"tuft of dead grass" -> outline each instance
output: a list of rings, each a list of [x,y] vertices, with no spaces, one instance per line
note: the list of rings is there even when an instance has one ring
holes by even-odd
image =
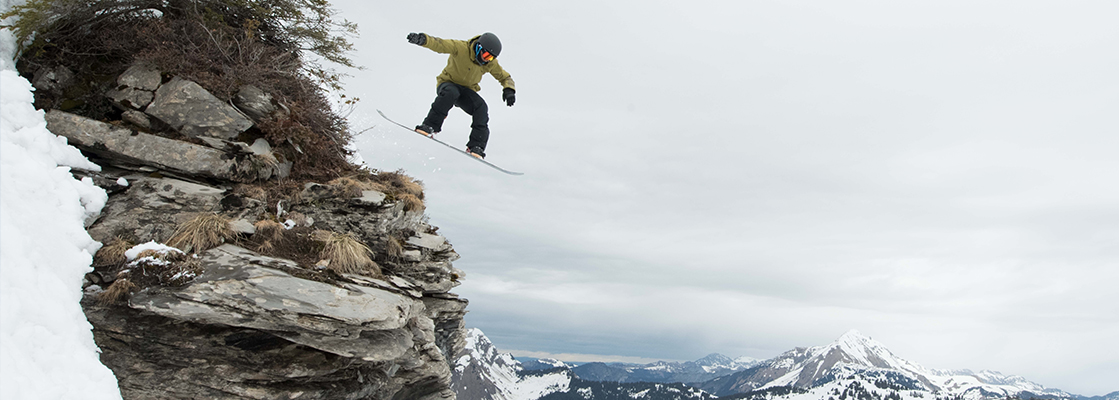
[[[424,194],[422,182],[404,174],[402,170],[392,172],[376,172],[364,171],[358,174],[334,179],[326,183],[332,188],[336,197],[353,198],[360,197],[363,191],[370,190],[375,190],[386,194],[391,201],[403,203],[405,211],[414,211],[421,212],[425,209],[424,200]]]
[[[395,201],[403,203],[405,211],[410,211],[421,212],[425,209],[424,200],[423,183],[405,174],[402,170],[391,172],[379,172],[371,176],[374,183],[386,189],[381,191],[391,196]]]
[[[135,245],[119,236],[113,238],[108,244],[104,246],[95,253],[93,266],[103,266],[118,265],[128,261],[125,252]]]
[[[318,230],[312,233],[312,238],[317,241],[322,242],[324,246],[320,255],[322,259],[329,260],[328,268],[339,274],[356,274],[374,276],[381,276],[381,268],[372,260],[373,251],[350,233],[336,233],[322,230]]]
[[[283,224],[272,220],[262,220],[255,223],[254,226],[256,230],[255,236],[259,237],[262,241],[270,241],[274,242],[282,239],[285,231],[286,230]]]
[[[215,213],[204,213],[185,223],[181,224],[166,245],[178,248],[187,253],[199,253],[219,245],[235,235],[230,225],[230,219]]]
[[[274,249],[276,244],[284,238],[285,229],[284,225],[272,220],[261,220],[254,224],[256,232],[253,236],[253,241],[259,243],[256,251],[268,253]]]
[[[404,174],[403,170],[399,170],[392,172],[380,172],[372,176],[374,181],[389,188],[389,192],[396,194],[405,193],[410,194],[420,200],[424,200],[423,186],[422,182]]]
[[[404,204],[404,211],[417,212],[421,212],[425,210],[425,206],[423,201],[419,198],[409,193],[402,193],[395,196],[397,201]]]
[[[136,289],[136,285],[126,278],[122,278],[115,281],[104,291],[99,294],[97,298],[97,302],[102,305],[109,305],[114,304],[129,296],[134,289]]]
[[[371,182],[367,182],[352,178],[353,177],[341,177],[330,181],[326,184],[333,187],[339,197],[352,198],[360,197],[365,190],[374,190]]]

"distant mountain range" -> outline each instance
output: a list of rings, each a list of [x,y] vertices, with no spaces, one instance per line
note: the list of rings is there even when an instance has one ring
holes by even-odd
[[[554,368],[564,366],[569,367],[578,378],[589,381],[670,383],[694,383],[707,381],[734,373],[759,364],[763,361],[747,357],[733,359],[720,354],[714,353],[695,361],[683,362],[671,362],[659,361],[648,364],[607,363],[597,362],[581,364],[577,366],[565,364],[556,360],[548,359],[532,359],[521,362],[525,370]]]
[[[455,389],[460,400],[687,400],[729,399],[772,400],[782,399],[879,400],[943,400],[1028,399],[1119,400],[1119,392],[1097,397],[1079,396],[1031,382],[1021,377],[991,371],[949,370],[931,370],[896,356],[881,344],[855,331],[848,332],[829,345],[794,349],[768,360],[734,359],[718,354],[712,354],[692,362],[658,362],[642,365],[615,363],[588,363],[575,366],[554,359],[528,359],[523,364],[510,355],[500,353],[479,329],[471,329],[467,349],[457,357],[453,377]]]

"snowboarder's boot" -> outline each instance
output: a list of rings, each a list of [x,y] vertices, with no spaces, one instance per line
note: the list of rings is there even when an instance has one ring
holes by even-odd
[[[483,150],[479,147],[475,146],[473,147],[468,147],[466,151],[469,155],[473,156],[479,159],[483,159],[485,158],[485,154]]]
[[[423,124],[415,126],[415,130],[416,132],[428,137],[432,137],[436,132],[433,127],[426,125]]]

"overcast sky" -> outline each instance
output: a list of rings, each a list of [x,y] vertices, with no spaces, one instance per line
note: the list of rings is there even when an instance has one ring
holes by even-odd
[[[464,258],[455,263],[468,277],[455,291],[471,301],[466,324],[482,329],[501,350],[522,354],[565,353],[645,359],[694,360],[712,352],[766,359],[797,346],[825,345],[853,328],[883,343],[899,356],[932,368],[992,369],[1079,394],[1098,395],[1119,389],[1119,82],[1119,3],[1112,1],[613,1],[345,1],[334,2],[344,17],[360,25],[355,60],[367,69],[350,72],[346,94],[362,99],[350,118],[355,131],[373,127],[355,141],[366,161],[380,170],[404,169],[425,183],[429,216]],[[379,119],[376,108],[408,126],[420,123],[430,104],[446,57],[406,42],[409,31],[463,40],[489,30],[505,44],[499,59],[517,83],[517,104],[511,108],[502,105],[500,84],[486,75],[481,94],[490,103],[492,132],[487,160],[526,175],[509,177]],[[455,108],[439,138],[464,147],[470,118]]]

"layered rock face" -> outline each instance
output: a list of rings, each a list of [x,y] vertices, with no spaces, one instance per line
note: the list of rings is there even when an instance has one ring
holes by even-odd
[[[439,297],[424,294],[422,288],[399,276],[380,279],[349,275],[341,282],[326,283],[295,277],[283,270],[300,268],[291,261],[261,256],[242,247],[226,244],[202,254],[202,274],[181,288],[150,287],[135,294],[125,305],[101,306],[90,298],[83,302],[104,362],[116,373],[125,399],[243,398],[260,399],[443,399],[456,397],[449,389],[450,372],[445,354],[461,348],[465,301],[443,292]]]
[[[104,123],[55,110],[48,112],[48,127],[104,164],[103,172],[82,172],[109,192],[109,200],[99,217],[86,223],[91,236],[102,242],[167,243],[185,223],[203,215],[221,215],[232,233],[214,248],[187,248],[182,270],[171,277],[158,259],[101,262],[87,278],[84,306],[104,363],[115,371],[124,399],[454,399],[448,357],[461,351],[466,343],[463,322],[467,301],[450,292],[465,275],[451,265],[458,257],[452,246],[427,223],[422,210],[392,190],[352,182],[300,182],[295,195],[276,195],[274,189],[293,167],[278,161],[267,143],[238,141],[253,122],[227,104],[212,102],[198,85],[174,77],[164,82],[148,66],[137,66],[118,79],[118,87],[106,94],[135,121]],[[318,238],[323,232],[347,236],[367,247],[373,268],[361,273],[344,273],[330,267]],[[260,239],[261,221],[282,228],[272,239]],[[132,288],[123,299],[105,301],[113,286]],[[253,110],[253,116],[284,113],[283,106]],[[150,128],[140,121],[174,131],[172,135],[140,132]],[[275,101],[265,97],[253,104],[275,105]],[[114,285],[127,279],[141,284]]]

